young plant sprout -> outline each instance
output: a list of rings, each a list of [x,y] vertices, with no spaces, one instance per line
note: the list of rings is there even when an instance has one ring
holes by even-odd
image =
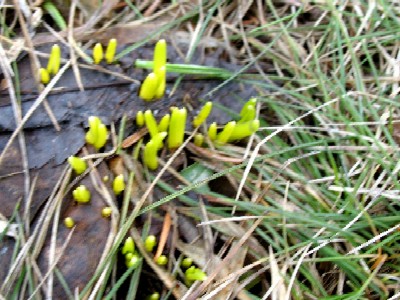
[[[199,147],[201,147],[203,145],[204,139],[204,135],[200,133],[199,133],[195,135],[194,138],[194,144]]]
[[[55,75],[59,70],[61,62],[61,51],[60,47],[56,44],[52,46],[52,47],[50,55],[48,62],[47,68],[47,72],[50,74]]]
[[[209,126],[208,131],[208,135],[211,141],[212,141],[216,140],[217,136],[217,126],[216,122],[214,122]]]
[[[159,40],[156,44],[154,52],[153,63],[153,72],[148,75],[143,82],[139,92],[139,97],[146,101],[150,101],[156,98],[162,98],[165,92],[166,82],[166,69],[167,49],[167,45],[165,40]]]
[[[157,153],[161,146],[164,139],[167,135],[166,131],[161,133],[159,133],[148,142],[145,146],[143,154],[143,159],[144,163],[150,170],[154,170],[157,169],[158,165]]]
[[[104,207],[101,212],[102,216],[102,217],[107,218],[109,218],[111,216],[112,212],[112,208],[110,207]]]
[[[186,122],[187,112],[186,108],[179,109],[175,107],[172,110],[169,127],[168,138],[168,147],[171,149],[175,149],[182,145],[184,137]]]
[[[200,126],[207,118],[209,115],[212,109],[212,102],[210,101],[203,106],[198,114],[194,119],[193,122],[193,126],[196,127]]]
[[[152,101],[154,97],[158,87],[158,83],[159,81],[157,75],[153,72],[146,77],[141,86],[139,93],[139,97],[146,101]]]
[[[102,148],[105,144],[107,140],[108,132],[106,127],[101,121],[98,117],[92,116],[90,116],[88,122],[89,120],[89,130],[86,135],[85,138],[87,143],[91,144],[97,149],[98,149]]]
[[[129,253],[134,253],[135,249],[134,241],[133,241],[132,237],[127,237],[121,251],[122,254],[125,255]]]
[[[102,60],[104,56],[103,52],[103,48],[101,44],[102,43],[96,43],[93,49],[93,59],[95,64],[99,64]]]
[[[167,264],[168,262],[168,257],[167,259],[166,255],[160,255],[156,260],[156,264],[157,264],[161,266],[163,266]]]
[[[78,157],[72,156],[71,155],[68,159],[68,162],[72,168],[75,172],[75,173],[79,175],[83,173],[87,168],[87,166],[86,162],[82,159]]]
[[[236,123],[235,121],[231,121],[226,124],[223,129],[217,136],[217,137],[216,141],[221,145],[226,144],[228,141],[236,125]]]
[[[129,260],[126,256],[126,260],[125,262],[127,267],[130,268],[136,268],[138,265],[140,261],[140,258],[138,254],[134,253],[129,253],[133,255],[129,255]]]
[[[108,64],[112,64],[114,61],[117,45],[117,40],[113,38],[114,39],[110,39],[106,50],[105,57],[106,61]]]
[[[239,140],[249,136],[255,133],[258,129],[260,125],[260,121],[258,120],[251,120],[253,121],[248,121],[244,123],[236,124],[236,125],[231,134],[228,140],[229,142]]]
[[[193,260],[191,258],[187,257],[183,259],[181,265],[182,267],[187,268],[191,267],[193,263]]]
[[[125,186],[124,178],[123,174],[121,174],[116,177],[115,178],[113,182],[113,190],[115,194],[115,195],[119,195],[123,190],[124,192]]]
[[[160,294],[157,292],[155,292],[153,293],[147,297],[146,296],[146,300],[159,300],[160,298]]]
[[[158,125],[158,131],[161,132],[167,132],[170,120],[170,114],[166,114],[160,121]]]
[[[64,224],[67,228],[71,228],[74,227],[75,223],[73,219],[70,217],[66,217],[64,220]]]
[[[81,185],[75,189],[72,193],[75,200],[76,201],[81,204],[88,203],[90,200],[91,195],[89,190],[87,189],[85,185]]]
[[[41,83],[46,84],[50,81],[50,76],[48,72],[45,68],[40,68],[39,70],[39,74]]]
[[[147,252],[152,252],[157,243],[157,240],[155,236],[153,235],[149,235],[145,240],[144,245]]]
[[[144,116],[143,111],[138,111],[136,115],[136,123],[138,127],[140,127],[144,126],[145,122],[145,120]]]
[[[245,122],[254,120],[256,116],[256,106],[257,100],[256,98],[252,98],[246,102],[242,108],[240,114],[241,119],[237,122],[239,123],[243,123]]]
[[[164,96],[166,87],[166,68],[165,66],[161,66],[155,73],[158,79],[158,85],[155,94],[155,98],[158,99],[162,98]]]
[[[146,110],[144,114],[144,118],[146,126],[150,134],[151,138],[155,137],[159,132],[157,123],[151,110]]]
[[[190,286],[194,281],[203,281],[207,279],[207,275],[200,269],[195,267],[196,266],[192,266],[186,270],[185,273],[185,283]]]

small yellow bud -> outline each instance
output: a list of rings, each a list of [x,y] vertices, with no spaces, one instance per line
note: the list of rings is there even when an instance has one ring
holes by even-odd
[[[124,178],[123,174],[120,174],[114,179],[113,184],[113,190],[115,194],[115,195],[119,195],[123,190],[124,192],[125,186]]]
[[[117,45],[117,40],[115,39],[110,39],[110,40],[107,47],[105,57],[107,63],[109,64],[113,63],[116,51]]]
[[[110,207],[104,207],[102,210],[101,215],[102,213],[102,217],[107,218],[111,216],[112,212],[112,208]]]
[[[47,84],[50,80],[50,76],[48,72],[45,68],[40,68],[39,71],[40,79],[43,84]]]
[[[208,135],[211,141],[212,141],[216,140],[217,136],[217,126],[216,122],[213,122],[209,127],[208,131]]]
[[[73,219],[70,217],[66,217],[64,220],[64,224],[67,228],[71,228],[74,227],[75,223]]]
[[[204,137],[203,134],[199,133],[195,135],[194,138],[194,144],[199,147],[201,147],[204,141]]]
[[[126,266],[129,268],[135,268],[139,265],[140,259],[138,255],[137,254],[133,254],[131,258],[128,260],[126,260]]]
[[[103,147],[107,141],[108,133],[106,126],[104,125],[98,117],[92,116],[90,117],[89,118],[89,130],[86,135],[85,138],[88,143],[93,145],[96,149],[99,149]]]
[[[47,70],[49,74],[56,75],[59,70],[61,62],[61,51],[60,47],[56,44],[54,46],[53,44],[51,51],[50,56],[48,61]]]
[[[122,254],[124,255],[128,253],[134,253],[135,249],[135,245],[133,240],[132,237],[128,237],[125,241],[125,242],[121,251]]]
[[[236,125],[236,123],[235,121],[231,121],[225,125],[223,129],[217,136],[217,142],[222,145],[227,143]]]
[[[249,121],[254,120],[256,116],[256,106],[257,100],[256,98],[252,98],[246,102],[243,106],[240,113],[241,120],[240,118],[239,123],[241,123]]]
[[[187,282],[191,282],[199,280],[199,281],[203,281],[207,279],[207,275],[201,270],[200,269],[195,267],[196,266],[192,266],[186,270],[185,273],[185,281]]]
[[[157,292],[155,292],[152,294],[147,297],[146,296],[146,300],[159,300],[160,298],[160,294]]]
[[[193,126],[196,127],[200,126],[206,119],[209,115],[212,109],[212,102],[210,101],[204,105],[198,114],[194,119],[193,122]]]
[[[170,114],[166,114],[160,121],[160,123],[158,125],[158,131],[161,132],[167,132],[170,120]]]
[[[79,203],[88,203],[90,200],[91,195],[89,190],[87,189],[85,185],[81,185],[74,190],[73,189],[72,195],[73,193],[73,198]]]
[[[144,118],[146,126],[152,138],[158,134],[159,133],[157,123],[151,110],[146,110],[144,114]]]
[[[163,266],[167,264],[168,262],[168,258],[164,255],[160,255],[156,260],[156,264],[161,265],[159,266]]]
[[[103,53],[103,48],[101,44],[102,43],[96,43],[96,44],[93,49],[93,59],[95,64],[99,64],[103,58],[104,54]]]
[[[141,86],[139,93],[139,97],[146,101],[152,101],[155,96],[157,91],[159,80],[156,74],[157,73],[152,72],[146,77]]]
[[[106,182],[105,183],[109,181],[109,176],[107,175],[105,175],[102,180],[104,181],[102,182]]]
[[[146,251],[151,252],[153,251],[153,249],[157,243],[157,240],[155,236],[153,235],[149,235],[145,240],[144,244]]]
[[[138,127],[140,127],[144,126],[145,122],[143,111],[138,111],[136,115],[136,123]]]
[[[175,149],[182,145],[184,137],[185,131],[187,112],[186,108],[179,109],[175,107],[172,110],[169,127],[168,138],[168,147],[171,149]]]
[[[183,266],[181,267],[188,268],[193,264],[193,260],[191,258],[187,257],[183,259],[181,265]]]
[[[86,162],[82,159],[78,157],[72,156],[71,155],[68,159],[68,162],[75,172],[75,173],[79,175],[83,173],[87,168],[87,166]]]

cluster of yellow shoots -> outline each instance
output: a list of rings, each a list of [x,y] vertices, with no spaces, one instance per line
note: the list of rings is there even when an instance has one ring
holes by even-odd
[[[47,84],[50,80],[50,75],[55,75],[59,70],[61,63],[61,50],[58,44],[56,44],[52,47],[48,62],[47,68],[40,68],[39,71],[40,80],[43,84]],[[103,47],[101,43],[96,43],[93,49],[93,62],[98,65],[104,58],[108,64],[113,64],[115,56],[117,47],[117,39],[110,39],[106,49],[106,53],[104,55]]]
[[[125,263],[128,268],[137,268],[141,258],[139,254],[135,249],[135,245],[132,237],[127,237],[121,249],[121,253],[125,256]],[[185,283],[189,286],[195,281],[203,281],[207,279],[207,275],[200,269],[194,266],[193,265],[193,260],[188,257],[182,260],[181,266],[186,269],[185,274]],[[144,244],[145,250],[150,253],[152,252],[157,243],[156,237],[154,235],[150,235],[145,239]],[[168,259],[165,255],[161,255],[155,259],[156,264],[163,266],[168,263]]]
[[[171,114],[167,114],[163,116],[158,124],[150,109],[144,112],[138,111],[136,117],[136,122],[139,127],[146,126],[150,134],[150,140],[145,146],[143,154],[143,163],[151,170],[155,170],[158,166],[157,151],[163,147],[163,141],[167,136],[167,145],[169,149],[175,149],[182,145],[184,138],[185,130],[186,126],[187,112],[186,108],[171,107]],[[246,102],[241,111],[239,121],[232,121],[228,123],[218,132],[218,126],[216,122],[212,123],[208,128],[207,133],[209,140],[219,146],[224,144],[242,139],[251,135],[258,130],[260,123],[256,118],[256,98],[253,98]],[[199,127],[204,123],[211,112],[212,108],[212,102],[207,102],[201,109],[192,122],[194,127]],[[194,138],[194,144],[200,147],[204,144],[205,137],[202,133],[197,133]]]

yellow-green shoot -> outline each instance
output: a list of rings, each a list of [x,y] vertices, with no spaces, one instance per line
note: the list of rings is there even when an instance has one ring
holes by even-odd
[[[81,185],[75,189],[72,193],[73,197],[77,202],[82,204],[87,203],[90,201],[91,194],[90,193],[90,192],[85,185]]]
[[[256,98],[252,98],[246,102],[243,106],[240,113],[240,117],[241,117],[238,123],[243,123],[245,122],[254,120],[256,116],[256,106],[257,100]]]
[[[89,126],[89,130],[86,134],[85,138],[87,143],[91,144],[97,149],[99,149],[103,147],[107,141],[108,133],[106,126],[104,125],[98,117],[92,116],[88,118]]]
[[[157,169],[158,165],[158,160],[157,153],[161,146],[164,139],[167,135],[166,131],[159,133],[148,142],[145,146],[143,153],[143,161],[146,166],[151,170],[153,170]]]
[[[258,120],[251,120],[253,121],[248,121],[244,123],[236,124],[236,125],[228,139],[229,143],[230,142],[242,139],[250,136],[255,133],[258,129],[260,125],[260,121]]]
[[[125,255],[129,253],[134,253],[135,249],[135,245],[133,240],[132,237],[127,237],[121,250],[121,252],[124,256]]]
[[[203,106],[198,114],[194,119],[193,122],[193,126],[196,127],[200,126],[207,118],[209,115],[212,109],[212,102],[210,101]]]
[[[116,51],[117,47],[117,41],[114,37],[113,39],[110,39],[108,44],[107,47],[105,55],[106,62],[109,64],[112,64],[114,61]]]
[[[154,235],[150,235],[145,239],[144,244],[145,248],[147,252],[152,252],[157,243],[157,240],[155,236]]]
[[[159,132],[157,123],[155,118],[151,110],[146,110],[144,114],[144,120],[147,128],[150,134],[151,138],[155,137]]]
[[[227,143],[236,125],[236,123],[235,121],[231,121],[225,125],[222,131],[217,135],[217,139],[216,140],[218,144],[222,145]]]
[[[172,110],[169,127],[168,136],[168,147],[171,149],[175,149],[182,145],[184,138],[185,128],[186,124],[187,112],[186,108],[179,109],[175,107]]]
[[[99,64],[102,60],[104,56],[103,49],[101,43],[96,43],[93,49],[93,60],[95,64]]]
[[[208,131],[208,136],[211,141],[212,141],[216,140],[217,136],[217,124],[218,123],[214,122],[209,126]]]
[[[46,84],[50,81],[50,76],[48,70],[44,68],[40,68],[39,70],[39,74],[41,83]]]
[[[61,51],[60,47],[56,44],[52,46],[52,47],[50,55],[48,62],[47,68],[47,72],[50,74],[55,75],[59,70],[61,62]]]
[[[123,174],[121,174],[116,177],[115,178],[113,182],[113,190],[115,195],[119,195],[121,192],[125,190],[125,185],[124,178]]]
[[[68,162],[72,168],[75,172],[75,173],[79,175],[83,173],[87,168],[87,163],[81,158],[73,156],[72,156],[68,158]]]

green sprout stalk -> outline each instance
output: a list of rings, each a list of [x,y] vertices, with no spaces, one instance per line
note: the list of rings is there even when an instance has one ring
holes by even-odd
[[[158,82],[154,97],[157,99],[159,99],[163,97],[165,93],[166,85],[166,70],[165,66],[162,66],[156,71],[155,72],[158,79]]]
[[[200,126],[207,118],[209,115],[212,109],[212,102],[210,101],[204,105],[198,114],[194,119],[193,122],[193,126],[196,127]]]
[[[103,48],[101,44],[102,43],[96,43],[96,44],[93,49],[93,59],[95,64],[99,64],[102,60],[104,56],[103,52]]]
[[[117,47],[117,41],[114,37],[113,39],[110,39],[109,43],[108,43],[105,55],[106,62],[109,64],[112,64],[114,61],[116,51]]]
[[[72,193],[73,197],[77,202],[82,204],[87,203],[90,201],[91,194],[90,193],[90,192],[85,185],[81,185],[75,189]]]
[[[72,156],[68,158],[68,162],[76,174],[80,175],[81,174],[87,169],[87,165],[85,161],[78,157]]]
[[[175,149],[182,145],[184,137],[185,129],[186,124],[187,112],[186,108],[179,109],[175,107],[172,110],[169,128],[168,137],[168,147],[171,149]]]
[[[167,55],[167,44],[165,40],[166,39],[161,39],[156,43],[153,56],[153,64],[154,62],[153,68],[153,72],[155,73],[162,67],[166,65]]]

